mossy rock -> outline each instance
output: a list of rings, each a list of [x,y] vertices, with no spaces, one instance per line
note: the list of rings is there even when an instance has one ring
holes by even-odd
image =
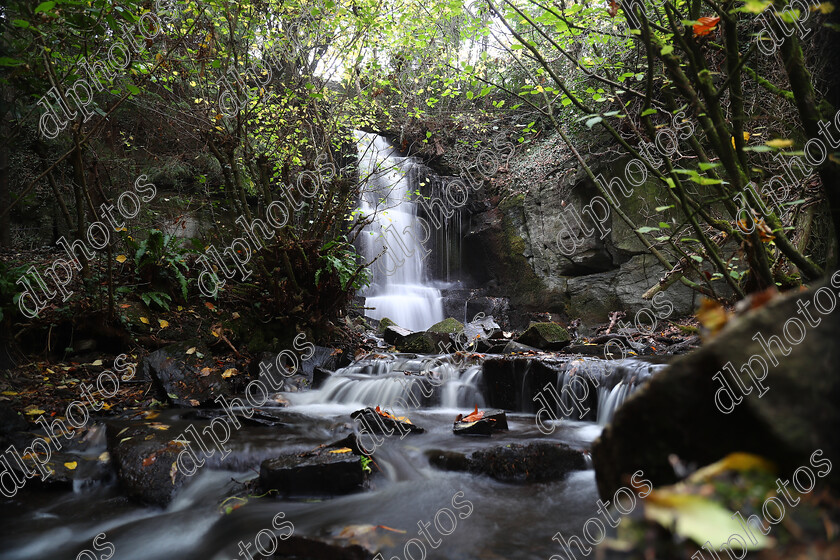
[[[567,331],[561,325],[551,322],[533,322],[521,336],[516,339],[517,342],[541,349],[556,350],[564,347],[569,344],[571,338]]]
[[[407,353],[426,354],[436,353],[435,342],[429,334],[422,332],[407,335],[402,341],[397,342],[396,346],[398,351]]]
[[[427,331],[428,332],[443,334],[455,334],[462,331],[464,328],[463,324],[455,319],[450,317],[430,327]]]
[[[379,334],[383,334],[389,326],[398,326],[394,321],[387,317],[383,317],[379,322],[379,325],[377,330]]]

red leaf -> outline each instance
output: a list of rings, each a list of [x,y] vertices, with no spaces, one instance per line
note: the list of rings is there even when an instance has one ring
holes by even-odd
[[[607,10],[608,13],[611,18],[616,16],[616,15],[618,11],[618,4],[614,1],[616,0],[610,0]]]
[[[716,27],[720,20],[720,17],[702,17],[698,19],[698,24],[693,25],[693,30],[696,36],[703,36],[707,35]]]

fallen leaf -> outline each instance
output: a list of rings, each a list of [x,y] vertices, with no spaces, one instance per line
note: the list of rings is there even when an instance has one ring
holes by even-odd
[[[479,411],[476,404],[474,411],[467,416],[461,419],[462,422],[475,422],[481,419],[484,415],[484,411]]]
[[[210,375],[211,371],[209,367],[205,367],[201,369],[198,376],[205,377],[209,375]]]
[[[78,463],[75,461],[71,461],[73,462],[65,462],[64,465],[67,469],[72,470],[76,469]]]
[[[237,374],[238,370],[234,368],[227,368],[222,374],[222,378],[229,378]]]
[[[644,502],[645,506],[645,518],[656,522],[680,536],[691,539],[699,545],[707,541],[718,543],[726,543],[731,535],[744,531],[740,523],[728,509],[705,497],[687,494],[680,494],[672,490],[662,489],[651,491]],[[755,532],[754,537],[756,544],[745,542],[748,550],[766,548],[772,541],[759,532]]]
[[[779,149],[791,147],[793,144],[793,140],[787,139],[774,139],[766,142],[765,141],[765,145],[770,147]]]
[[[186,352],[186,354],[190,355],[195,353],[196,351],[196,347],[190,347]]]
[[[707,35],[716,27],[720,20],[720,17],[702,17],[697,20],[699,22],[693,26],[693,30],[696,36],[703,36]]]
[[[233,320],[234,319],[238,319],[240,318],[240,314],[238,312],[234,312],[232,315]]]
[[[110,461],[110,455],[108,451],[104,451],[99,455],[98,460],[101,462],[106,462]]]
[[[122,263],[124,263],[127,259],[127,257],[126,256],[121,254],[116,257],[117,262]]]
[[[729,318],[727,313],[721,304],[714,300],[707,298],[702,299],[700,309],[696,312],[696,317],[700,322],[709,332],[710,336],[713,336],[719,332],[727,322]]]
[[[98,359],[96,360],[89,365],[96,366],[101,366],[103,365],[103,361],[100,359]]]
[[[728,455],[722,459],[716,462],[701,468],[693,473],[688,477],[687,482],[694,484],[704,482],[726,471],[735,471],[744,472],[754,470],[758,470],[773,474],[777,471],[775,464],[757,455],[741,452],[736,452]]]
[[[149,466],[154,463],[156,459],[156,455],[151,455],[143,460],[142,462],[142,466],[145,467]]]
[[[123,309],[125,309],[131,307],[131,305],[127,303],[123,304],[120,304],[119,307]]]
[[[213,303],[211,302],[205,302],[205,306],[210,310],[215,310],[215,307]]]
[[[12,391],[4,391],[3,390],[2,395],[10,396],[14,396],[19,394],[19,393]]]
[[[141,322],[145,324],[149,324],[149,319],[143,316],[142,316],[139,318]]]
[[[607,10],[608,14],[612,18],[616,16],[618,11],[618,4],[614,1],[616,0],[610,0]]]
[[[38,415],[43,414],[46,412],[42,409],[35,408],[26,411],[26,415]]]
[[[176,475],[178,470],[177,467],[177,461],[173,461],[172,465],[171,466],[169,475],[173,485],[175,485],[176,479]]]
[[[346,448],[342,448],[328,451],[331,454],[342,454],[352,452],[351,448],[344,447]]]
[[[160,328],[165,328],[169,326],[168,320],[160,319],[158,320],[159,322]]]

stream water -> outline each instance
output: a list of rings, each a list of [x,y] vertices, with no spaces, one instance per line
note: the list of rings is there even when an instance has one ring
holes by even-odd
[[[565,536],[579,533],[585,520],[597,514],[594,470],[572,472],[559,482],[528,484],[510,484],[466,473],[441,471],[431,467],[425,453],[431,449],[466,452],[484,447],[536,441],[562,442],[586,450],[603,429],[598,423],[559,419],[551,436],[538,431],[533,414],[512,412],[508,416],[510,431],[483,438],[465,438],[452,435],[452,419],[486,400],[481,364],[458,365],[435,356],[423,358],[404,357],[365,360],[338,371],[317,390],[282,395],[291,403],[287,407],[263,409],[283,423],[275,427],[241,427],[227,444],[233,451],[224,462],[211,461],[182,488],[167,508],[141,506],[124,497],[114,479],[86,479],[80,471],[72,491],[40,492],[24,488],[0,514],[0,526],[4,535],[0,559],[73,558],[103,531],[121,559],[239,559],[238,541],[252,542],[261,529],[271,529],[272,518],[280,511],[293,523],[295,535],[330,539],[350,525],[371,524],[405,530],[407,534],[378,530],[372,544],[382,550],[385,558],[407,559],[403,547],[408,538],[418,537],[418,522],[430,523],[441,508],[453,509],[453,495],[463,491],[459,504],[469,501],[473,509],[435,549],[427,546],[427,558],[454,559],[546,559],[561,550],[551,538],[558,530]],[[377,468],[368,491],[329,499],[251,499],[248,504],[225,515],[218,505],[242,482],[255,478],[261,461],[292,450],[304,450],[345,437],[352,429],[351,412],[367,405],[387,403],[416,391],[423,379],[414,375],[405,383],[406,372],[422,372],[437,377],[433,395],[418,409],[396,410],[427,430],[425,434],[387,437],[374,456]],[[623,376],[611,389],[604,387],[598,397],[599,406],[608,407],[610,412],[598,411],[604,420],[636,384],[626,382],[628,367],[634,368],[633,379],[648,375],[659,368],[639,361],[611,365],[605,378]],[[171,433],[179,434],[194,416],[194,411],[172,409],[163,411],[154,421],[170,426]],[[96,456],[106,450],[103,426],[95,426],[86,437],[86,447],[79,455]],[[421,552],[410,547],[416,560]],[[558,384],[566,373],[560,368]]]

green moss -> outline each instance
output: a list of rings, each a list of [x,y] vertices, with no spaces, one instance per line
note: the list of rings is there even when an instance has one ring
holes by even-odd
[[[568,333],[563,327],[556,323],[550,322],[536,322],[530,324],[528,330],[535,329],[547,342],[565,342],[570,340],[570,336]]]
[[[397,324],[392,320],[386,317],[384,317],[379,321],[378,332],[380,334],[384,333],[386,329],[390,326],[397,326]]]
[[[430,327],[427,331],[431,332],[445,334],[445,333],[454,334],[464,330],[464,325],[455,319],[450,317]]]
[[[401,352],[424,354],[430,354],[435,352],[435,347],[434,342],[430,336],[425,333],[421,332],[407,336],[402,342],[397,344],[397,349]]]

